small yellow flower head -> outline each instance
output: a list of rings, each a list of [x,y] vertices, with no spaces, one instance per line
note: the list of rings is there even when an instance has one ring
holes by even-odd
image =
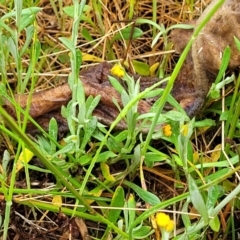
[[[156,218],[156,222],[158,226],[158,227],[162,228],[166,228],[170,221],[170,219],[169,215],[168,215],[164,213],[157,213]]]
[[[124,76],[125,75],[125,71],[123,67],[119,64],[116,64],[112,67],[111,72],[111,73],[113,76],[120,77],[120,78]]]
[[[168,232],[172,232],[174,228],[175,224],[173,220],[170,220],[166,227],[165,228],[166,231]]]
[[[172,135],[172,129],[170,124],[168,124],[162,127],[164,128],[162,129],[163,131],[164,136],[169,137]]]

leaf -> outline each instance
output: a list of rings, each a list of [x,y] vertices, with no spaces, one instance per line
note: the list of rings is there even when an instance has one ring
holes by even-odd
[[[178,155],[174,154],[173,153],[172,157],[175,163],[176,162],[179,166],[183,167],[183,163],[182,160]]]
[[[149,65],[143,62],[138,61],[136,60],[132,60],[132,63],[136,72],[137,73],[143,76],[149,76],[150,72],[150,68]]]
[[[21,20],[20,31],[21,31],[26,28],[26,27],[30,25],[31,27],[30,23],[31,25],[35,19],[35,16],[32,14],[28,15],[24,15]]]
[[[117,79],[111,76],[108,76],[110,82],[117,92],[118,91],[121,95],[124,90],[125,92],[125,90],[122,85],[121,85]]]
[[[72,6],[67,6],[63,8],[63,11],[69,16],[73,18],[74,16],[74,5],[70,5]],[[85,4],[83,10],[83,12],[88,12],[92,10],[92,6],[91,8],[90,6]]]
[[[89,42],[93,41],[93,39],[89,32],[86,28],[83,27],[82,30],[82,35],[85,39],[86,40]]]
[[[11,102],[11,98],[10,97],[8,93],[7,95],[6,84],[3,84],[1,81],[0,83],[0,104],[3,104],[5,101],[6,98],[9,102]]]
[[[86,101],[86,110],[87,108],[86,114],[86,118],[90,118],[94,109],[96,108],[100,101],[101,97],[99,94],[98,96],[96,96],[93,100],[93,97],[91,96],[88,97]],[[91,101],[89,100],[90,98],[91,100]]]
[[[217,144],[219,145],[216,145],[211,154],[211,162],[216,162],[220,159],[221,153],[221,144]]]
[[[80,157],[79,162],[81,166],[83,166],[89,163],[90,163],[90,162],[92,159],[92,155],[86,154],[84,154],[84,155]]]
[[[111,182],[117,181],[116,180],[113,175],[111,175],[109,167],[106,163],[102,162],[101,162],[100,166],[101,166],[102,173],[105,179]]]
[[[143,31],[139,28],[135,27],[134,28],[132,36],[131,35],[132,30],[132,26],[128,26],[130,27],[127,27],[123,29],[119,32],[114,35],[112,41],[112,43],[117,40],[123,39],[126,40],[130,40],[130,38],[132,39],[136,39],[142,36],[143,35]]]
[[[21,152],[16,164],[16,172],[17,172],[23,168],[24,164],[26,164],[32,159],[34,155],[33,152],[32,152],[28,149],[27,148],[23,148],[22,152]]]
[[[157,62],[151,66],[149,70],[150,74],[151,77],[155,76],[156,71],[158,68],[160,64],[161,63]]]
[[[193,205],[195,208],[203,218],[206,223],[208,223],[208,213],[207,208],[204,201],[202,196],[195,182],[192,178],[190,174],[188,176],[188,181],[190,197],[191,200]]]
[[[128,199],[125,205],[124,212],[124,216],[126,228],[127,231],[130,225],[134,222],[135,218],[136,212],[135,210],[130,210],[136,208],[136,202],[133,195],[131,194],[130,194]]]
[[[234,40],[236,44],[238,51],[240,51],[240,43],[239,39],[234,36]]]
[[[158,88],[160,89],[155,89],[151,91],[146,94],[145,94],[143,98],[145,99],[149,98],[153,98],[157,96],[160,97],[163,92],[163,89],[162,89]]]
[[[231,50],[229,46],[227,46],[224,51],[223,54],[221,65],[219,69],[220,69],[216,79],[215,82],[215,84],[219,83],[222,79],[224,75],[225,71],[226,71],[229,64],[230,59],[231,55]]]
[[[85,148],[87,144],[90,140],[91,137],[97,126],[97,119],[98,118],[94,117],[88,122],[87,123],[84,128],[84,132],[85,132],[83,139],[82,138],[80,149],[84,151]]]
[[[55,195],[52,200],[52,202],[54,206],[58,206],[59,208],[60,209],[62,205],[62,197],[59,195]]]
[[[185,201],[183,204],[183,206],[181,210],[181,212],[184,214],[181,214],[181,217],[184,224],[184,226],[186,229],[191,226],[191,222],[190,217],[192,215],[189,215],[189,201]]]
[[[78,49],[75,50],[76,58],[76,68],[77,70],[81,68],[80,67],[82,63],[82,52]]]
[[[58,155],[67,153],[71,152],[74,148],[75,144],[72,142],[67,143],[62,149],[61,149],[54,154],[53,153],[52,158],[59,156]]]
[[[117,140],[115,141],[118,141],[120,143],[125,140],[127,139],[128,134],[128,130],[125,130],[121,131],[118,135],[113,138]]]
[[[161,202],[159,198],[155,195],[154,194],[149,192],[145,190],[133,183],[129,182],[125,180],[124,183],[124,184],[133,189],[138,196],[144,201],[152,205],[156,205],[160,203]]]
[[[216,84],[214,83],[212,84],[210,89],[208,95],[209,96],[213,99],[221,98],[220,97],[220,89],[222,89],[224,85],[225,86],[227,84],[231,83],[235,78],[233,74],[232,76],[228,77],[225,79]]]
[[[118,186],[115,191],[113,195],[112,200],[110,206],[112,209],[110,209],[108,213],[108,217],[107,217],[110,222],[115,224],[117,221],[119,217],[121,212],[122,212],[122,209],[114,209],[115,208],[122,208],[124,205],[124,196],[125,198],[124,189],[120,186]]]
[[[13,39],[14,38],[9,37],[7,42],[8,48],[16,63],[18,60],[17,60],[18,58],[18,54],[16,45]]]
[[[99,185],[87,193],[95,197],[100,197],[102,193],[103,189],[102,191],[102,187],[103,186]],[[86,199],[86,201],[89,205],[93,203],[95,200],[93,199]]]
[[[171,120],[176,121],[180,121],[185,118],[185,113],[179,112],[175,110],[171,110],[165,113],[164,114],[165,117]]]
[[[208,192],[208,196],[206,205],[208,209],[210,209],[214,207],[217,202],[218,199],[222,196],[223,196],[224,192],[224,190],[222,186],[214,185],[213,185],[209,188]]]
[[[227,121],[229,117],[230,112],[227,110],[223,112],[222,112],[220,116],[220,121]]]
[[[182,29],[192,29],[196,26],[188,24],[187,24],[177,24],[170,26],[168,29],[169,32],[171,29],[181,28]]]
[[[6,150],[4,150],[2,160],[2,166],[3,174],[6,175],[7,175],[8,170],[7,169],[9,163],[11,159],[10,157],[10,153]]]
[[[161,153],[147,152],[145,156],[145,159],[143,160],[150,162],[157,162],[164,161],[169,158],[168,157],[168,156],[162,153],[160,154]]]
[[[25,29],[26,39],[23,46],[20,50],[20,56],[22,56],[25,52],[29,46],[30,42],[31,43],[34,32],[34,27],[35,26],[31,25],[29,26]]]
[[[145,239],[154,232],[150,230],[152,230],[153,229],[149,226],[141,226],[141,228],[136,231],[133,230],[133,238],[136,239]]]
[[[99,155],[97,161],[98,162],[102,162],[106,161],[110,158],[113,158],[117,156],[114,152],[110,151],[106,151],[100,154]]]
[[[65,46],[66,47],[73,53],[74,51],[75,53],[75,48],[72,41],[70,39],[63,37],[59,37],[59,39]]]
[[[49,134],[52,139],[56,141],[57,141],[58,135],[58,127],[57,122],[55,118],[51,118],[49,122]],[[50,143],[51,147],[51,152],[54,153],[56,152],[56,145],[55,143],[51,141]]]
[[[84,61],[89,62],[87,61],[94,62],[101,62],[102,60],[102,59],[91,54],[83,53],[82,52],[83,57],[82,55],[82,61]]]
[[[207,127],[216,126],[216,122],[214,120],[210,119],[205,119],[203,120],[194,122],[194,127],[199,127],[197,128],[202,127]]]
[[[23,9],[21,13],[23,17],[25,15],[30,15],[30,14],[34,15],[41,11],[42,9],[43,8],[35,7],[31,7]],[[1,20],[3,20],[11,17],[15,17],[16,15],[16,11],[14,11],[16,10],[12,11],[3,15],[1,18]]]
[[[162,31],[158,32],[158,33],[154,38],[152,42],[151,47],[152,49],[156,44],[158,41],[159,43],[159,39],[163,33],[163,31]]]
[[[220,228],[220,222],[218,216],[215,216],[214,219],[210,220],[209,225],[213,231],[218,232],[219,232]]]

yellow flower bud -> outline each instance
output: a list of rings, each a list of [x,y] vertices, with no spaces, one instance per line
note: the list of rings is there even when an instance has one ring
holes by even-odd
[[[172,134],[172,129],[170,124],[166,124],[168,125],[163,126],[162,131],[163,129],[163,133],[166,137],[170,137]]]
[[[168,215],[164,213],[157,213],[156,218],[156,222],[158,226],[158,227],[162,228],[166,228],[166,227],[170,221],[170,219],[169,215]]]
[[[187,124],[186,124],[182,126],[181,127],[181,132],[184,137],[186,137],[188,133],[188,130],[189,128]]]
[[[111,72],[111,73],[113,76],[120,77],[120,78],[124,76],[125,75],[125,71],[123,67],[119,64],[116,64],[112,67]]]
[[[170,220],[166,227],[165,228],[166,231],[168,232],[172,232],[174,228],[175,224],[173,220]]]

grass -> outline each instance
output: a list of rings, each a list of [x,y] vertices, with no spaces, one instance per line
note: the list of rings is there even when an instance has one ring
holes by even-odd
[[[47,239],[70,239],[74,223],[84,219],[77,228],[78,234],[84,236],[82,229],[87,229],[90,239],[159,239],[160,233],[167,239],[217,239],[221,236],[225,239],[236,239],[239,199],[238,173],[239,169],[239,87],[240,77],[224,78],[224,71],[220,72],[206,102],[206,107],[201,118],[190,120],[171,97],[170,92],[175,80],[194,39],[204,25],[212,17],[212,11],[194,33],[180,59],[175,65],[171,42],[168,37],[169,31],[179,23],[192,19],[198,15],[202,2],[187,1],[184,5],[176,1],[169,3],[153,1],[126,2],[118,1],[102,3],[96,0],[91,2],[65,1],[32,1],[0,1],[2,13],[0,20],[1,83],[0,88],[1,94],[14,104],[17,110],[17,118],[16,122],[1,106],[0,151],[2,156],[0,177],[1,209],[0,223],[2,239],[27,236],[43,237]],[[150,113],[140,117],[137,111],[137,105],[142,98],[154,96],[157,84],[140,92],[139,85],[125,71],[122,76],[127,86],[127,91],[113,78],[110,79],[113,86],[121,93],[123,105],[119,115],[109,128],[104,128],[91,113],[101,98],[86,97],[79,76],[80,68],[103,60],[114,62],[126,62],[142,75],[156,74],[168,81],[166,90],[156,92],[162,94]],[[55,119],[51,119],[48,131],[34,138],[25,133],[28,121],[35,121],[28,116],[33,91],[58,85],[67,80],[72,91],[72,100],[60,110],[69,125],[69,134],[62,139],[58,134],[59,128]],[[159,212],[164,212],[174,220],[174,230],[167,234],[166,226],[157,228],[155,216]],[[29,93],[28,105],[24,112],[16,103],[13,96],[18,93]],[[121,119],[125,119],[129,128],[120,132],[113,129]],[[151,123],[147,136],[141,132],[140,119],[145,119],[145,125]],[[165,113],[162,110],[167,100],[175,106],[176,110]],[[227,63],[229,56],[227,48],[223,56],[222,70]],[[166,126],[155,132],[156,126],[164,122]],[[225,84],[235,81],[234,89]],[[131,21],[136,26],[131,32]],[[130,35],[133,39],[130,48]]]

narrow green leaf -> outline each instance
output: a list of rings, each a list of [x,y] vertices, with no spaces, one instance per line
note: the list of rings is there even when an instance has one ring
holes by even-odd
[[[51,156],[53,157],[51,158],[56,157],[60,154],[68,153],[72,151],[74,148],[74,146],[75,144],[71,142],[67,144],[61,149]]]
[[[21,31],[31,24],[32,24],[35,19],[35,15],[29,14],[31,15],[24,15],[21,20],[20,31]]]
[[[124,183],[126,185],[134,190],[135,192],[141,199],[150,204],[153,205],[159,204],[161,202],[159,198],[155,195],[154,194],[147,191],[143,189],[135,184],[125,180]]]
[[[115,89],[117,91],[121,94],[124,90],[125,92],[125,90],[122,85],[121,85],[117,79],[111,76],[108,76],[110,82]]]
[[[189,199],[188,197],[188,201],[184,202],[183,205],[182,210],[180,210],[184,213],[180,215],[182,216],[181,217],[184,224],[184,226],[186,229],[191,226],[190,214],[189,216],[188,212],[189,214]]]
[[[113,158],[117,156],[116,154],[111,151],[104,151],[106,152],[101,152],[103,153],[99,154],[97,161],[98,162],[104,162],[108,160],[109,158]]]
[[[90,118],[92,114],[93,111],[99,103],[101,98],[101,96],[99,95],[97,96],[93,99],[92,100],[89,106],[88,103],[88,98],[86,102],[86,107],[87,111],[86,114],[86,118]],[[90,95],[89,98],[91,97]]]
[[[80,157],[79,162],[81,166],[83,166],[90,163],[91,159],[92,159],[92,155],[90,154],[84,154],[84,155]]]
[[[63,11],[69,16],[73,18],[74,18],[74,5],[70,5],[72,6],[67,6],[63,8]],[[92,10],[92,6],[91,8],[90,6],[85,4],[83,10],[83,12],[91,11]]]
[[[29,26],[25,29],[26,35],[26,39],[23,46],[20,50],[20,56],[22,56],[25,52],[32,40],[33,35],[34,31],[34,28],[32,24],[31,26]]]
[[[10,157],[10,153],[6,150],[4,150],[2,161],[2,163],[3,175],[7,176],[8,171],[7,166],[8,168],[8,163],[9,163],[11,159]]]
[[[58,126],[57,122],[55,118],[51,118],[49,124],[49,135],[53,140],[57,141],[58,135]],[[51,151],[52,153],[56,152],[56,145],[55,143],[51,141],[50,143],[51,147]]]
[[[224,51],[223,54],[221,65],[219,69],[220,69],[218,75],[216,79],[215,84],[219,83],[222,79],[224,75],[225,71],[226,71],[229,64],[230,59],[231,55],[231,50],[229,46],[227,46]]]
[[[213,231],[218,232],[219,232],[220,228],[220,222],[218,216],[215,216],[214,219],[210,220],[209,225]]]
[[[145,99],[150,98],[152,98],[158,96],[159,97],[164,90],[162,89],[156,89],[154,90],[153,90],[148,93],[144,96]]]
[[[43,8],[35,7],[28,7],[30,8],[23,9],[21,12],[22,16],[27,15],[33,14],[34,15],[41,11],[42,9]],[[1,20],[4,20],[11,17],[15,17],[16,13],[16,11],[12,11],[8,13],[3,15],[1,18]]]
[[[131,208],[130,209],[125,211],[128,211],[128,215],[129,225],[130,225],[134,222],[136,214],[136,211],[134,210],[129,210],[132,209],[136,208],[136,202],[133,195],[131,193],[127,202],[127,208]]]
[[[219,198],[220,197],[224,194],[224,190],[222,186],[216,185],[214,185],[209,188],[208,193],[207,204],[206,202],[207,209],[213,208],[214,207],[216,203]]]
[[[160,154],[155,153],[151,152],[147,152],[145,156],[145,161],[152,162],[156,162],[165,161],[168,157],[167,155],[163,154],[160,155]]]
[[[9,37],[11,38],[8,38],[8,44],[7,42],[9,50],[11,53],[15,61],[16,62],[17,62],[18,56],[17,48],[15,43],[13,39],[14,38]]]
[[[125,195],[124,190],[121,186],[118,186],[115,191],[113,195],[112,200],[110,206],[110,207],[115,208],[122,208],[124,206],[125,198],[124,200]],[[122,211],[121,209],[110,209],[108,213],[108,220],[114,224],[116,223]]]
[[[137,61],[138,60],[133,60],[132,62],[135,70],[137,73],[143,76],[149,76],[150,72],[150,68],[149,65],[143,62]]]
[[[190,197],[191,200],[193,205],[195,208],[203,218],[206,223],[207,223],[209,219],[208,215],[208,211],[206,205],[202,196],[195,182],[189,173],[188,177],[188,181]]]
[[[194,122],[194,127],[205,127],[216,126],[216,122],[214,120],[210,119],[205,119],[203,120]]]
[[[174,29],[180,28],[181,29],[194,29],[194,26],[189,24],[177,24],[170,26],[168,29],[168,31]]]
[[[142,226],[141,228],[136,231],[133,230],[133,238],[136,239],[145,239],[150,235],[154,232],[153,231],[151,227],[149,226]]]
[[[63,37],[59,37],[59,39],[65,46],[66,47],[73,53],[75,50],[75,48],[71,40],[67,38]]]
[[[76,62],[77,60],[76,65],[76,69],[78,72],[82,63],[82,54],[80,50],[78,49],[75,50],[76,56]]]
[[[94,117],[84,126],[84,131],[85,133],[81,143],[80,149],[84,151],[85,148],[87,144],[90,140],[91,137],[97,126],[97,119],[98,118]]]
[[[234,36],[234,40],[236,44],[238,51],[240,51],[240,40]]]
[[[130,40],[130,36],[132,39],[136,39],[142,36],[143,35],[143,31],[139,28],[136,27],[134,28],[132,36],[131,35],[132,30],[132,26],[128,26],[130,27],[125,28],[120,31],[120,34],[119,32],[113,37],[112,42],[117,41],[115,40],[119,40],[123,38],[125,40]]]
[[[85,39],[86,40],[89,42],[93,41],[93,39],[89,32],[86,28],[83,27],[82,31],[82,35]]]

